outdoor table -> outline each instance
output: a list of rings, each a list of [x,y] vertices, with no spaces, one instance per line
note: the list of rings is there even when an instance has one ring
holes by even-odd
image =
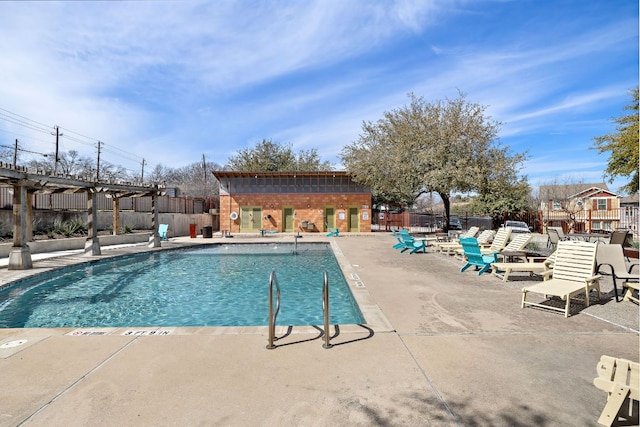
[[[590,233],[571,233],[566,235],[569,239],[576,240],[583,240],[589,242],[591,242],[594,237],[598,242],[601,238],[607,239],[609,236],[604,234]]]
[[[499,253],[504,257],[506,262],[512,262],[517,259],[519,259],[525,262],[529,261],[542,260],[546,259],[549,255],[548,253],[543,253],[539,251],[527,250],[522,250],[518,251],[503,251]]]
[[[436,233],[437,242],[438,241],[450,241],[448,233]]]

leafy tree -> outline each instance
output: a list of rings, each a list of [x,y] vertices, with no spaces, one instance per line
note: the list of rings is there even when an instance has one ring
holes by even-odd
[[[608,162],[608,166],[605,170],[605,176],[609,176],[609,182],[612,182],[614,177],[619,176],[630,177],[630,181],[620,189],[630,194],[638,193],[639,187],[639,128],[638,116],[639,110],[639,90],[637,86],[636,88],[631,90],[632,100],[632,104],[625,106],[624,109],[633,113],[612,120],[617,123],[616,132],[594,138],[594,144],[592,148],[597,149],[600,153],[611,152]]]
[[[225,169],[236,171],[268,172],[275,171],[327,171],[332,170],[331,164],[327,161],[321,162],[316,150],[302,150],[298,154],[294,153],[290,144],[281,145],[270,140],[263,139],[252,148],[246,148],[239,150],[237,154],[229,158]]]
[[[491,216],[495,222],[501,220],[503,212],[514,212],[528,210],[531,206],[531,188],[526,177],[518,177],[519,168],[526,155],[522,153],[511,155],[506,147],[491,147],[486,151],[487,157],[482,165],[480,184],[476,190],[478,194],[471,204],[471,210],[476,213]]]
[[[449,221],[451,195],[456,192],[476,192],[487,200],[499,193],[498,184],[493,182],[498,178],[500,183],[514,185],[518,182],[517,170],[525,155],[510,155],[507,149],[494,144],[500,124],[485,116],[485,107],[467,101],[461,92],[457,98],[428,103],[422,98],[409,93],[410,101],[409,105],[387,112],[375,123],[367,122],[363,123],[363,132],[357,141],[343,148],[342,161],[355,180],[370,186],[375,199],[399,200],[405,203],[412,203],[420,194],[430,191],[437,193],[443,201],[446,229]]]
[[[388,204],[394,206],[401,206],[411,204],[422,192],[422,180],[420,174],[409,174],[409,165],[412,160],[411,151],[403,149],[403,142],[399,133],[393,124],[392,113],[385,113],[385,117],[375,123],[363,122],[363,131],[358,140],[344,147],[341,154],[342,162],[355,180],[369,186],[372,192],[373,205]]]

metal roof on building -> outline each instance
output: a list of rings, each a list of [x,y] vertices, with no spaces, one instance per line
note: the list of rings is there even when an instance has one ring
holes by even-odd
[[[343,171],[284,171],[262,172],[238,171],[213,171],[212,174],[217,178],[244,177],[304,177],[327,176],[335,177],[336,176],[350,176],[349,172]]]

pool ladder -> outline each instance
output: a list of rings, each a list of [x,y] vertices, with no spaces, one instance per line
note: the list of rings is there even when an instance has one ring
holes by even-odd
[[[323,303],[324,325],[324,333],[325,343],[323,344],[323,348],[328,349],[332,347],[330,343],[329,322],[329,288],[328,273],[324,270],[323,293]]]
[[[274,341],[276,340],[275,333],[275,326],[280,307],[280,289],[275,270],[272,270],[269,279],[269,336],[267,349],[272,349],[276,348]],[[328,273],[325,271],[323,275],[323,293],[322,300],[323,304],[324,326],[324,341],[323,348],[328,349],[334,345],[330,344],[329,321],[329,288]],[[274,305],[274,287],[275,289],[275,308]]]
[[[276,319],[279,312],[280,306],[280,289],[275,270],[272,270],[270,274],[269,281],[269,340],[266,349],[272,349],[276,348],[274,343],[275,339],[275,329]],[[274,309],[274,284],[275,286],[276,300]]]

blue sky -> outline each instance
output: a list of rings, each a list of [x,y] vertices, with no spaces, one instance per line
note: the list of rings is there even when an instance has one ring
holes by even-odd
[[[359,138],[363,121],[376,121],[384,112],[407,104],[409,91],[432,101],[455,97],[462,90],[470,101],[488,106],[487,114],[501,122],[500,141],[516,152],[528,151],[530,157],[522,171],[534,187],[553,182],[601,182],[607,159],[590,148],[593,137],[614,131],[613,121],[630,101],[629,91],[638,84],[638,2],[630,0],[394,1],[390,0],[220,1],[69,2],[0,2],[0,144],[11,145],[17,137],[23,149],[52,153],[56,139],[46,131],[56,125],[63,127],[62,148],[95,157],[97,139],[105,143],[102,159],[138,172],[144,157],[147,169],[159,164],[176,168],[205,159],[223,165],[228,157],[264,138],[292,145],[294,150],[314,149],[339,170],[341,148]],[[615,190],[625,181],[617,179],[610,187]],[[25,160],[37,155],[24,153]]]

